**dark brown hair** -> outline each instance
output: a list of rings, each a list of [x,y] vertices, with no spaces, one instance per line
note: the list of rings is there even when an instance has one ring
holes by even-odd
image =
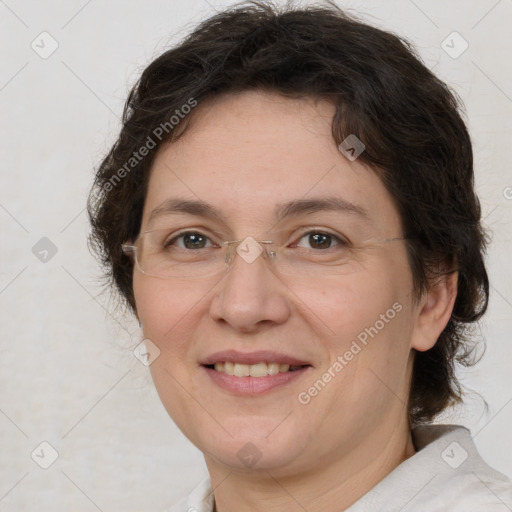
[[[396,35],[370,26],[345,13],[333,4],[300,8],[280,8],[268,3],[250,2],[230,8],[204,21],[183,42],[167,51],[149,64],[130,93],[124,109],[122,127],[119,137],[99,167],[88,204],[88,210],[92,228],[89,245],[102,261],[107,285],[114,285],[124,302],[136,313],[132,284],[133,262],[121,252],[121,243],[137,238],[140,228],[149,173],[156,153],[161,146],[177,139],[194,115],[189,106],[226,94],[255,89],[275,91],[289,97],[306,97],[329,100],[336,108],[332,124],[332,137],[338,145],[350,134],[355,134],[367,147],[359,158],[373,168],[388,189],[401,214],[404,231],[416,235],[407,242],[416,298],[420,298],[440,272],[458,268],[458,293],[451,318],[432,350],[416,353],[409,403],[409,414],[411,425],[430,421],[449,405],[461,401],[462,390],[455,376],[455,363],[473,365],[471,328],[487,309],[489,286],[483,256],[487,239],[480,223],[480,205],[474,190],[473,159],[470,137],[460,114],[461,106],[457,96],[422,63],[409,43]]]

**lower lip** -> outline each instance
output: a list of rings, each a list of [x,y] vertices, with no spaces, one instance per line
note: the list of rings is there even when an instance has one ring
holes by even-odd
[[[310,368],[306,366],[298,370],[279,373],[274,375],[270,375],[263,377],[238,377],[229,375],[204,366],[202,368],[206,371],[215,384],[224,389],[233,393],[246,396],[253,396],[262,394],[299,378]]]

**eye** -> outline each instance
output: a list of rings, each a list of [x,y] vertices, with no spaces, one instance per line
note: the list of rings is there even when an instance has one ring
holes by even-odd
[[[321,249],[329,249],[335,246],[341,245],[342,246],[346,246],[347,242],[336,236],[332,234],[326,232],[318,231],[311,231],[301,236],[300,240],[295,244],[298,246],[304,247],[303,243],[304,244],[308,244],[310,246],[306,248]]]
[[[192,249],[190,250],[202,249],[213,246],[211,240],[206,236],[199,232],[190,231],[186,232],[183,232],[167,241],[164,242],[164,248],[167,248],[171,246],[176,246],[181,249]]]

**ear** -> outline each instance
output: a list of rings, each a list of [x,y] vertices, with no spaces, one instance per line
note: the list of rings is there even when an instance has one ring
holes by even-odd
[[[418,306],[418,315],[414,327],[411,339],[411,347],[419,351],[426,351],[430,349],[434,346],[443,330],[449,321],[452,313],[457,293],[458,271],[453,271],[435,278],[431,283],[428,291],[423,295]]]

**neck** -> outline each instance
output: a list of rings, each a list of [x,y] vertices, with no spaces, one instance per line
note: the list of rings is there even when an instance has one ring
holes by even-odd
[[[380,429],[378,436],[366,440],[353,448],[342,457],[335,455],[328,460],[324,458],[310,465],[307,471],[291,474],[286,472],[286,468],[241,472],[220,464],[210,457],[205,457],[215,495],[215,512],[269,512],[289,511],[293,507],[311,512],[338,512],[349,507],[376,485],[403,461],[414,455],[415,451],[408,422],[404,421],[398,430],[394,424]]]

